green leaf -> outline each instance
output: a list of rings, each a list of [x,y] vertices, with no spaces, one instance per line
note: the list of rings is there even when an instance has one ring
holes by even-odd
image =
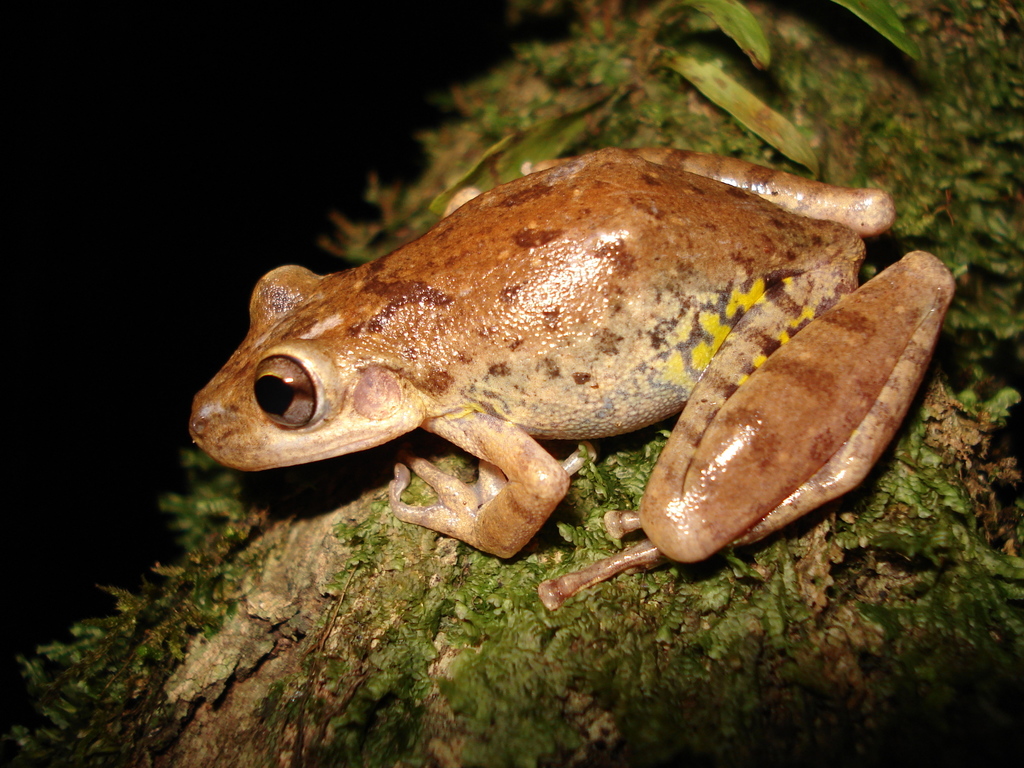
[[[710,17],[726,35],[733,39],[748,56],[756,67],[764,70],[770,63],[770,50],[767,40],[759,23],[746,7],[737,0],[688,0],[687,4]]]
[[[539,123],[524,132],[505,137],[487,149],[476,164],[454,184],[434,199],[429,206],[430,210],[439,215],[443,214],[450,200],[460,190],[470,186],[483,191],[521,176],[523,164],[556,159],[586,128],[585,118],[589,113],[606,102],[607,96],[574,111]]]
[[[726,111],[747,128],[791,159],[804,165],[817,176],[818,162],[809,144],[796,127],[787,119],[772,109],[723,71],[718,62],[702,62],[685,55],[674,55],[666,65],[688,80],[707,98]]]
[[[920,58],[921,52],[916,43],[908,37],[901,21],[887,0],[832,0],[836,3],[848,9],[908,55],[915,59]]]

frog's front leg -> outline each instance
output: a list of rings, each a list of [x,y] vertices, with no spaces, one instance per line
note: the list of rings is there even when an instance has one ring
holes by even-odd
[[[469,486],[445,474],[426,461],[412,457],[403,458],[438,494],[438,503],[427,507],[413,507],[400,502],[400,496],[408,482],[408,471],[400,463],[390,490],[391,505],[396,516],[403,521],[417,524],[459,539],[479,549],[503,557],[510,557],[519,551],[539,529],[568,490],[569,474],[558,461],[518,426],[483,413],[471,413],[463,416],[444,416],[431,419],[423,424],[424,428],[448,440],[481,459],[480,478],[475,486]]]
[[[622,529],[642,527],[649,539],[618,556],[541,585],[544,604],[554,608],[576,591],[633,566],[654,564],[661,555],[683,562],[701,561],[728,544],[753,542],[858,485],[894,435],[923,377],[954,289],[950,272],[932,255],[915,251],[848,296],[774,352],[731,394],[727,369],[711,367],[695,389],[652,474],[637,518],[624,515]]]

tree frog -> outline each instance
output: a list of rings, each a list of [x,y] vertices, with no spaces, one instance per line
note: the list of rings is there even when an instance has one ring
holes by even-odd
[[[622,570],[669,560],[700,561],[729,544],[753,542],[858,484],[891,440],[924,374],[953,292],[952,274],[932,255],[915,251],[858,288],[864,237],[884,232],[894,220],[893,200],[882,191],[838,188],[731,159],[671,149],[603,149],[524,176],[472,198],[415,241],[372,263],[321,277],[299,266],[281,266],[260,279],[250,301],[250,331],[238,350],[194,400],[190,434],[205,451],[223,463],[246,471],[291,465],[368,449],[422,426],[480,458],[479,479],[466,485],[422,458],[402,453],[389,493],[396,517],[429,528],[501,557],[513,556],[531,539],[566,493],[574,464],[558,462],[537,439],[583,440],[633,431],[678,413],[680,417],[653,472],[638,511],[609,514],[606,521],[614,535],[641,528],[647,538],[610,559],[540,585],[543,604],[554,609],[575,592]],[[437,502],[413,507],[400,500],[412,467],[436,491]]]

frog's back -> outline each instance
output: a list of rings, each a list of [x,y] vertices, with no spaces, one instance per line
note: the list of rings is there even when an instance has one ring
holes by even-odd
[[[843,227],[790,214],[750,194],[706,178],[652,164],[625,150],[603,150],[502,186],[472,200],[419,239],[378,262],[335,276],[352,306],[340,309],[341,325],[355,356],[386,357],[386,364],[408,376],[434,402],[437,413],[465,408],[483,410],[512,421],[537,436],[579,438],[626,432],[678,412],[728,328],[768,285],[826,262],[854,273],[862,249],[858,236]]]

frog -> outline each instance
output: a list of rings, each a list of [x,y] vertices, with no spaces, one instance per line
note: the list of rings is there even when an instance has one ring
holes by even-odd
[[[387,493],[393,515],[501,558],[513,558],[532,540],[566,494],[582,454],[559,460],[543,446],[549,440],[587,441],[627,433],[678,416],[637,509],[608,512],[604,521],[613,538],[637,532],[638,541],[589,567],[542,582],[538,589],[542,604],[553,610],[580,591],[629,569],[647,569],[663,561],[700,562],[725,548],[756,542],[859,485],[895,435],[928,367],[954,288],[953,276],[936,256],[915,250],[859,286],[865,239],[888,231],[895,219],[894,199],[883,190],[837,187],[730,158],[671,148],[605,149],[554,163],[469,198],[420,237],[377,260],[325,276],[291,264],[264,275],[251,294],[249,333],[222,369],[194,399],[189,431],[198,446],[224,465],[254,471],[311,462],[370,449],[421,428],[454,444],[479,460],[477,480],[465,483],[407,448],[401,449]],[[434,490],[436,502],[415,506],[401,500],[414,472]]]

